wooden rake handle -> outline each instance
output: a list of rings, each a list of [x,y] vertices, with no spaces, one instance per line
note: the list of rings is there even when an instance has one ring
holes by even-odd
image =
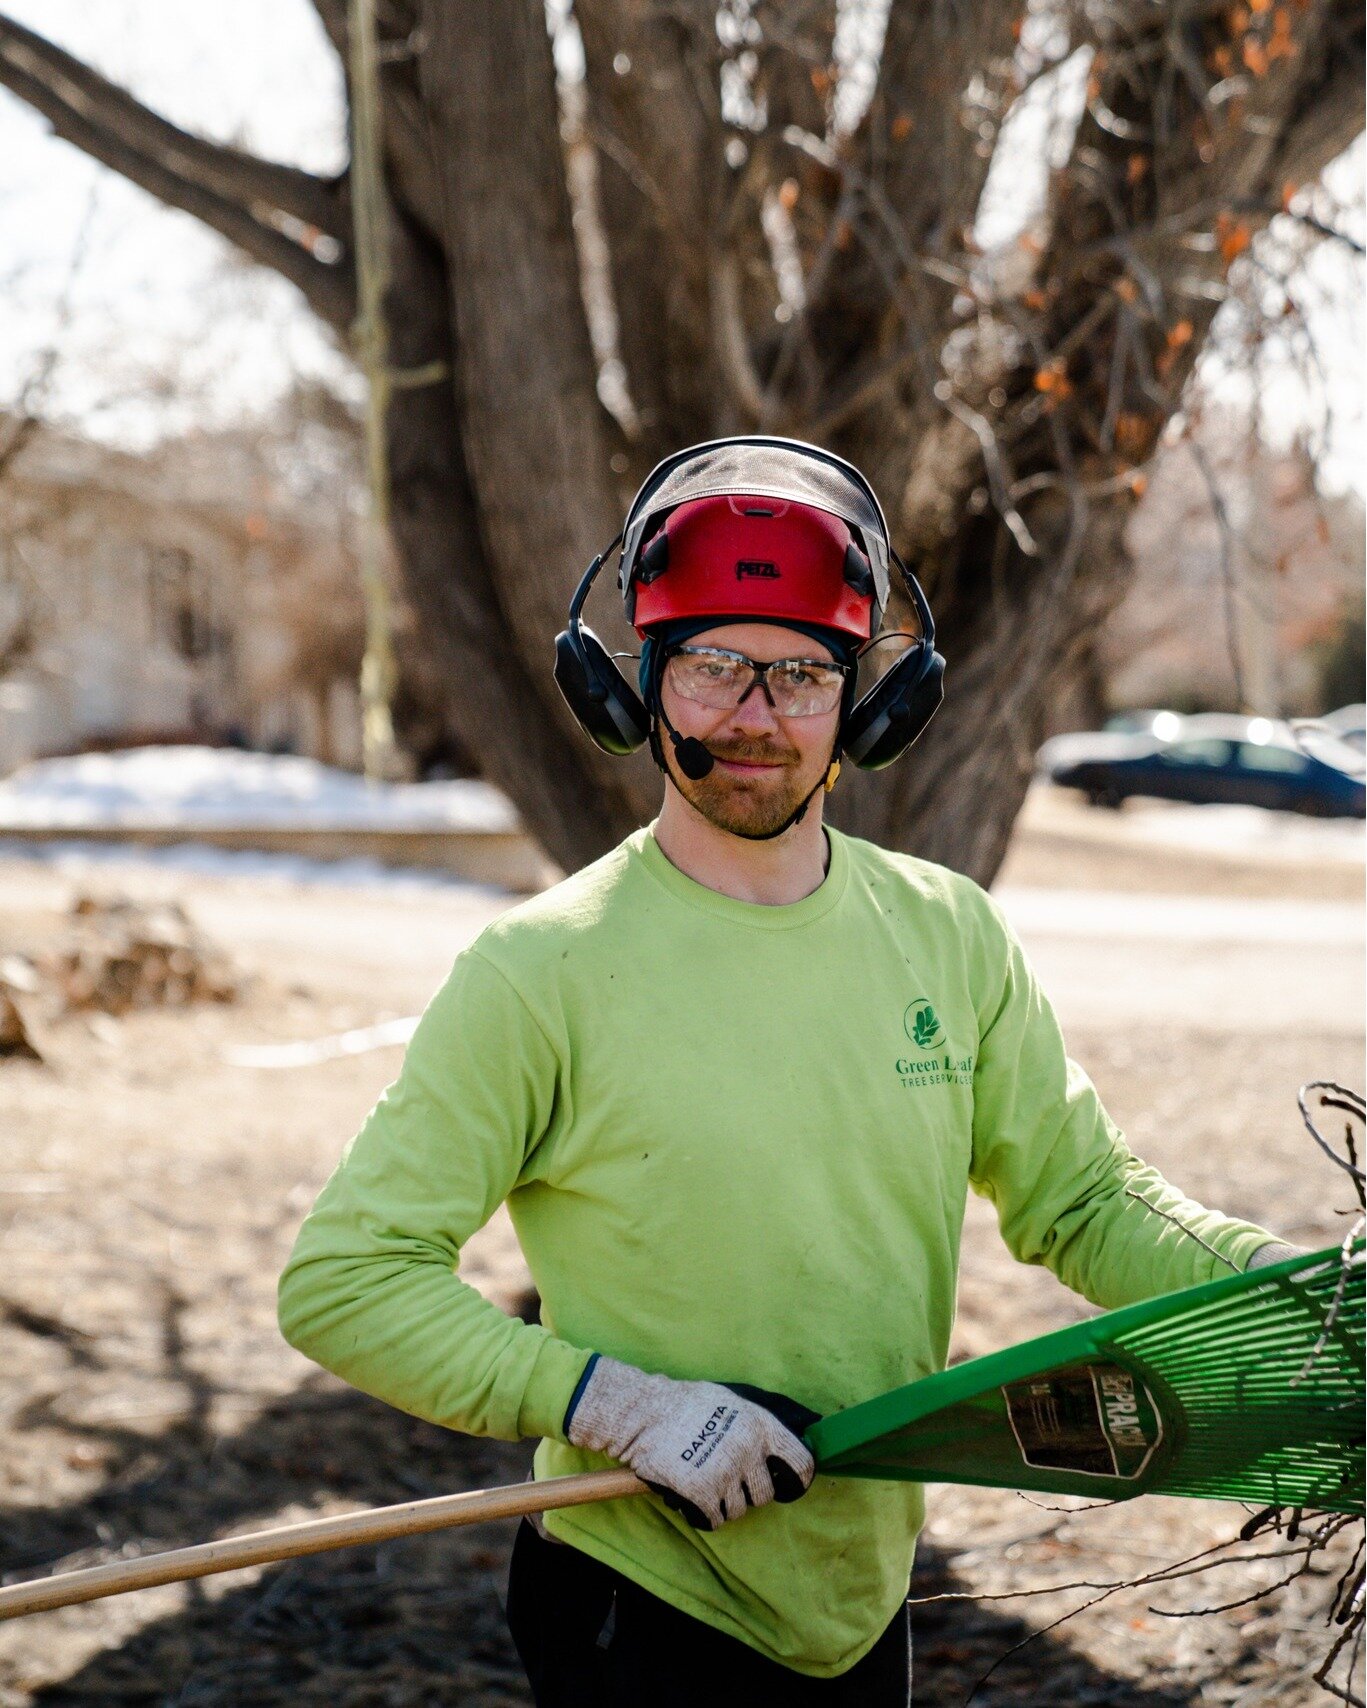
[[[361,1544],[571,1506],[640,1495],[647,1486],[628,1469],[600,1471],[444,1496],[323,1518],[70,1572],[0,1588],[0,1620],[154,1586]]]

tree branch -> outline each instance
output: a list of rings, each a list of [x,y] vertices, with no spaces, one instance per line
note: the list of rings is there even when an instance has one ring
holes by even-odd
[[[640,0],[576,0],[575,13],[584,42],[589,133],[599,152],[604,227],[611,261],[622,357],[651,458],[680,443],[709,436],[721,386],[711,343],[710,268],[726,170],[722,164],[723,133],[715,87],[717,73],[716,8],[700,0],[664,9]],[[624,76],[616,68],[627,61],[632,69]]]
[[[411,215],[434,242],[442,242],[442,196],[429,123],[422,104],[418,67],[427,47],[429,33],[424,24],[422,0],[386,0],[380,19],[381,116],[388,189],[392,201]],[[349,78],[349,29],[347,0],[311,0],[321,24],[341,62],[344,77]]]
[[[1303,90],[1294,112],[1282,135],[1277,162],[1285,178],[1302,184],[1314,180],[1363,130],[1363,84],[1361,74],[1363,35],[1361,13],[1356,13],[1348,46],[1331,45],[1322,77]]]
[[[0,13],[0,83],[45,116],[56,134],[169,205],[196,216],[258,261],[295,283],[322,318],[343,331],[354,314],[354,289],[344,252],[350,237],[343,185],[193,136],[150,111],[136,99],[48,41]],[[338,260],[321,260],[313,250],[319,236],[330,238],[344,253]]]
[[[1021,9],[1015,0],[977,0],[971,7],[892,5],[873,100],[858,139],[864,170],[883,185],[915,248],[958,258],[964,226],[971,224],[990,165],[997,133],[1018,92],[1012,80],[1015,33]]]

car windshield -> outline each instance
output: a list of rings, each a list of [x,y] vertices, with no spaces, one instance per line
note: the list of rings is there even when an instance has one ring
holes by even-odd
[[[1163,757],[1175,763],[1196,766],[1222,766],[1228,764],[1231,756],[1231,745],[1228,741],[1213,739],[1200,739],[1175,743],[1164,750]]]
[[[1283,747],[1266,744],[1247,743],[1240,746],[1239,761],[1245,768],[1267,773],[1294,774],[1304,774],[1307,763],[1301,754]]]

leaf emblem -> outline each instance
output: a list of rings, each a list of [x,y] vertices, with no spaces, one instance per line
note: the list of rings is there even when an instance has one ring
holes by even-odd
[[[928,1004],[916,1011],[913,1022],[912,1041],[920,1048],[929,1049],[940,1032],[940,1024],[932,1006]]]

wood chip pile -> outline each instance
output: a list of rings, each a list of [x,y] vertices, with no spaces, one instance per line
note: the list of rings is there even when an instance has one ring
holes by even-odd
[[[127,899],[78,895],[70,907],[62,940],[49,952],[33,956],[11,954],[0,957],[0,1056],[39,1057],[26,1029],[24,1009],[39,1005],[53,1019],[75,1014],[98,1014],[121,1017],[135,1010],[184,1007],[201,1002],[226,1003],[237,999],[241,979],[226,955],[204,937],[181,906],[172,900],[146,905]]]

